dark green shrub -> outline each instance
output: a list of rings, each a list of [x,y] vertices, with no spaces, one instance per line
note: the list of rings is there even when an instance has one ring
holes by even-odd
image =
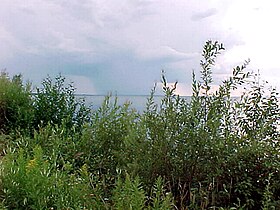
[[[170,189],[175,197],[178,207],[182,208],[187,206],[194,209],[205,209],[211,207],[231,207],[235,203],[250,209],[261,208],[261,202],[265,189],[266,180],[271,172],[275,176],[270,180],[273,184],[273,199],[278,200],[277,193],[280,189],[276,177],[279,177],[279,129],[279,108],[275,90],[270,91],[267,98],[263,93],[263,87],[256,87],[255,83],[250,82],[251,75],[245,72],[248,62],[233,69],[232,76],[222,82],[218,89],[214,91],[211,89],[212,81],[211,69],[217,56],[223,48],[221,44],[209,41],[204,45],[201,75],[201,81],[197,81],[193,74],[193,95],[190,103],[174,94],[176,87],[168,87],[165,77],[162,77],[164,97],[160,105],[156,104],[153,99],[153,91],[147,105],[147,109],[127,137],[127,152],[131,158],[128,165],[128,169],[131,173],[139,175],[147,190],[160,175],[170,183]],[[231,96],[231,92],[243,84],[253,88],[235,102]]]
[[[90,110],[85,104],[83,100],[77,100],[74,95],[75,89],[72,84],[65,85],[65,78],[60,75],[53,80],[49,77],[43,80],[42,84],[42,88],[37,88],[37,93],[35,97],[34,107],[35,111],[35,116],[34,125],[38,130],[38,126],[46,126],[47,124],[56,125],[60,125],[65,124],[66,128],[69,130],[75,126],[76,132],[81,131],[82,127],[85,123],[89,121],[89,116]]]
[[[117,103],[117,98],[113,99],[109,96],[105,98],[105,99],[101,107],[93,113],[90,125],[85,129],[80,141],[77,159],[77,163],[85,161],[89,167],[89,170],[97,176],[104,185],[104,193],[109,194],[118,176],[118,170],[123,171],[128,163],[126,161],[127,157],[126,155],[125,140],[137,117],[137,113],[130,108],[129,104],[119,105]]]
[[[18,129],[22,130],[27,129],[31,129],[33,118],[33,111],[31,95],[30,89],[30,85],[28,83],[25,87],[22,82],[22,75],[15,75],[11,80],[6,72],[1,72],[0,79],[0,132],[8,133],[13,130]]]

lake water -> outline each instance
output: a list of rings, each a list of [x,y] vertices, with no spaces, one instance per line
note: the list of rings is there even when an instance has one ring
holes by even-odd
[[[117,96],[118,102],[118,104],[121,105],[125,103],[130,102],[131,103],[131,107],[141,112],[146,108],[147,99],[151,96],[147,95],[119,95]],[[91,106],[92,109],[98,109],[102,104],[105,98],[105,96],[103,95],[77,95],[78,98],[84,98],[86,103],[86,105]],[[160,102],[163,98],[163,96],[159,95],[155,95],[154,98],[155,103],[160,104]],[[189,99],[190,99],[190,96],[184,96],[184,98]],[[113,102],[115,98],[115,96],[112,96],[111,98]]]
[[[125,103],[130,102],[131,103],[131,107],[136,109],[137,111],[142,112],[145,110],[146,106],[147,100],[150,96],[151,95],[117,95],[118,103],[118,105],[121,105]],[[98,109],[102,104],[106,96],[104,95],[76,95],[78,99],[79,98],[84,98],[87,106],[88,105],[89,106],[94,110]],[[155,103],[160,104],[160,103],[164,96],[160,95],[154,95],[154,99]],[[190,102],[191,96],[180,96],[188,101],[186,102]],[[112,103],[113,101],[114,103],[115,96],[111,96]],[[239,100],[239,97],[233,97],[233,100]],[[280,97],[279,99],[279,104],[280,102]]]

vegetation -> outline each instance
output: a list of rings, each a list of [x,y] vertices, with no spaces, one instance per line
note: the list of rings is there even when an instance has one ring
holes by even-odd
[[[27,129],[30,125],[29,123],[32,118],[33,114],[32,102],[31,97],[30,90],[30,86],[28,83],[25,87],[22,82],[22,75],[16,75],[11,80],[8,76],[8,74],[3,71],[0,75],[0,130],[7,133],[17,129]]]
[[[230,77],[222,82],[218,89],[212,90],[212,71],[216,58],[224,49],[223,45],[217,42],[207,41],[203,49],[201,64],[201,79],[197,80],[196,76],[193,72],[192,96],[190,101],[175,95],[176,85],[169,87],[163,73],[162,78],[164,96],[160,104],[154,102],[155,87],[147,101],[146,108],[142,114],[131,108],[130,104],[119,105],[116,98],[106,97],[101,107],[96,110],[90,110],[83,101],[75,98],[75,89],[72,84],[67,85],[64,78],[60,75],[54,79],[47,77],[42,83],[42,87],[32,96],[29,84],[23,85],[20,75],[10,79],[6,73],[2,73],[0,79],[0,139],[1,145],[0,190],[1,208],[6,209],[221,209],[280,209],[280,136],[279,129],[280,113],[276,89],[268,88],[259,82],[258,75],[246,72],[247,62],[234,68]],[[247,88],[236,101],[231,95],[232,91],[240,87]]]

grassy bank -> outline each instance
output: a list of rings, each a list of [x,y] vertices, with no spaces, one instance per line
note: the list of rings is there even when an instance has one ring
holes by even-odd
[[[2,72],[0,79],[0,139],[1,143],[0,196],[3,208],[10,209],[280,209],[280,203],[279,114],[280,116],[276,89],[265,88],[253,74],[246,72],[247,62],[234,68],[230,77],[222,82],[218,89],[212,90],[212,71],[216,58],[224,49],[222,43],[207,41],[202,54],[200,80],[193,73],[192,94],[191,100],[187,101],[175,94],[176,85],[168,88],[166,78],[162,74],[162,79],[164,96],[160,104],[155,103],[153,96],[155,89],[152,90],[145,109],[141,115],[128,104],[118,105],[117,98],[107,96],[98,110],[90,110],[83,101],[75,98],[75,87],[71,84],[65,84],[65,79],[61,76],[45,79],[35,95],[31,95],[30,85],[23,85],[20,75],[12,78]],[[246,91],[241,95],[240,100],[232,101],[231,92],[240,87],[246,87]]]

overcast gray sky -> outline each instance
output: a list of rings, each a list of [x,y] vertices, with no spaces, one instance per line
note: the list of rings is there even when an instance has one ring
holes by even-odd
[[[61,73],[75,83],[79,93],[106,94],[111,91],[121,94],[149,94],[150,90],[155,82],[159,82],[162,68],[166,71],[167,78],[171,83],[178,80],[179,84],[178,93],[185,95],[190,94],[191,75],[192,69],[199,73],[199,64],[203,44],[210,39],[224,43],[226,50],[220,58],[214,71],[214,78],[219,80],[226,77],[234,66],[241,63],[246,59],[251,58],[249,69],[260,70],[263,79],[268,80],[271,85],[277,86],[280,75],[279,51],[280,47],[278,23],[280,16],[279,10],[280,4],[277,0],[266,1],[262,0],[171,0],[1,0],[0,13],[0,69],[5,69],[11,74],[22,73],[25,79],[29,79],[36,85],[48,75],[55,76]]]

